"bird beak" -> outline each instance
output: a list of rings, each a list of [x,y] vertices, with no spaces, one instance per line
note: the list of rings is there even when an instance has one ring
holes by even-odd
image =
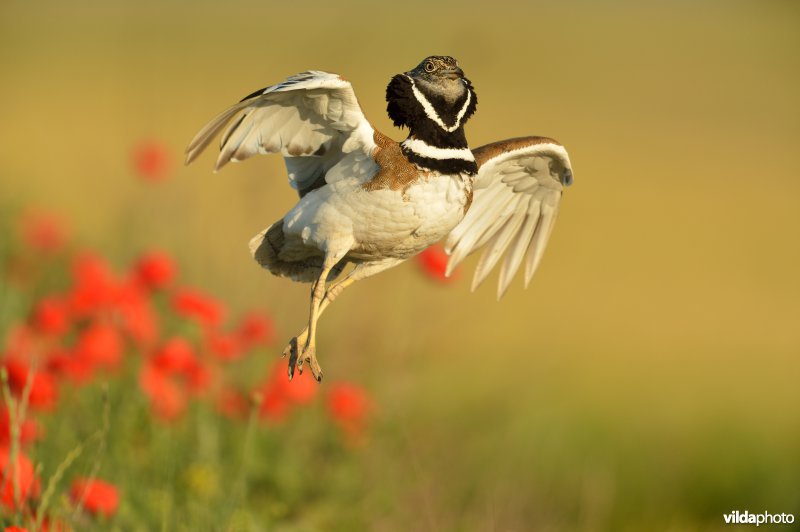
[[[464,72],[459,66],[454,68],[446,69],[441,71],[441,74],[449,79],[458,79],[463,78]]]

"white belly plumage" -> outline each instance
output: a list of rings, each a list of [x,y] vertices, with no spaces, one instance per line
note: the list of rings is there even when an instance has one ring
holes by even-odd
[[[363,179],[345,178],[309,193],[284,217],[284,231],[288,237],[300,237],[304,245],[322,251],[339,250],[348,245],[348,256],[355,259],[374,260],[390,257],[402,259],[410,257],[446,236],[464,217],[469,177],[460,175],[453,176],[432,174],[401,190],[383,189],[368,191],[362,187]]]

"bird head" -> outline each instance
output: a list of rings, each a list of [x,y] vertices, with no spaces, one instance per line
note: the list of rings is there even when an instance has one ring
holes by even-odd
[[[387,111],[396,126],[410,128],[413,134],[415,129],[426,128],[440,129],[445,134],[459,130],[474,112],[477,104],[477,97],[471,84],[458,64],[457,60],[449,56],[428,56],[414,68],[393,77],[387,89]]]
[[[431,56],[426,58],[416,67],[406,73],[410,77],[429,94],[436,94],[451,102],[455,101],[460,97],[464,95],[467,89],[463,81],[464,73],[454,58],[447,56]]]

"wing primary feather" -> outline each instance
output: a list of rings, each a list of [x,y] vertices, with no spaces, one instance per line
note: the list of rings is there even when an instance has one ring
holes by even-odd
[[[496,264],[517,230],[524,221],[524,213],[518,213],[515,215],[511,215],[498,232],[492,237],[480,259],[476,269],[471,288],[473,291],[484,281]]]
[[[236,149],[231,158],[232,161],[242,161],[259,152],[260,144],[261,129],[257,127],[250,127],[248,133],[243,138]]]
[[[452,272],[462,261],[479,247],[475,243],[480,240],[484,241],[494,234],[494,228],[499,227],[504,220],[498,216],[503,207],[503,202],[495,201],[498,197],[508,193],[507,187],[497,187],[499,188],[485,191],[480,203],[468,211],[467,217],[451,232],[444,250],[450,255],[445,275],[449,276]],[[488,219],[490,223],[486,223]]]
[[[448,264],[446,275],[449,276],[453,269],[465,258],[482,246],[497,233],[498,228],[502,228],[503,224],[511,217],[510,213],[499,216],[494,216],[490,225],[486,225],[484,219],[475,219],[470,228],[470,230],[458,244],[455,249]],[[485,218],[490,218],[486,215]]]
[[[525,281],[524,286],[527,288],[540,262],[555,221],[556,207],[544,204],[541,208],[541,215],[534,235],[530,243],[526,260],[525,269]]]
[[[537,181],[532,179],[527,181],[521,181],[516,184],[513,189],[513,193],[533,194],[540,186]]]
[[[231,135],[239,126],[242,122],[250,113],[249,111],[244,111],[237,119],[233,121],[220,138],[220,143],[219,145],[220,151],[227,142]]]
[[[186,159],[185,164],[190,164],[199,155],[231,118],[233,116],[249,104],[246,102],[241,102],[219,114],[198,132],[189,144],[186,150]]]
[[[483,282],[502,258],[497,286],[498,300],[504,295],[525,262],[524,279],[526,288],[540,263],[554,225],[563,188],[571,178],[571,166],[565,149],[556,141],[542,137],[526,137],[496,142],[473,150],[477,159],[482,161],[473,186],[475,191],[472,207],[464,218],[449,234],[445,249],[450,255],[447,270],[448,275],[469,254],[484,246],[472,282],[473,291]]]
[[[265,87],[267,88],[262,88],[253,92],[241,99],[239,103],[245,102],[258,97],[264,94],[270,87]]]
[[[518,206],[523,199],[523,196],[511,196],[509,203],[502,208],[501,213],[497,218],[497,219],[481,237],[477,241],[473,248],[479,248],[485,245],[498,229],[499,230],[506,221],[517,213]]]
[[[469,232],[486,214],[491,209],[497,209],[500,202],[496,201],[497,197],[505,191],[506,187],[495,187],[488,190],[476,192],[476,197],[473,205],[468,211],[465,217],[460,224],[453,229],[448,237],[445,248],[448,253],[465,238]]]
[[[375,147],[374,130],[365,117],[350,83],[336,74],[319,71],[308,71],[290,77],[285,81],[254,92],[216,116],[201,129],[190,142],[186,150],[186,165],[194,161],[216,136],[220,135],[220,151],[216,160],[214,171],[218,171],[231,161],[241,161],[259,153],[263,154],[281,152],[288,166],[290,160],[313,156],[315,163],[296,167],[290,173],[290,184],[302,195],[319,182],[319,177],[354,151],[361,150],[368,156]],[[368,158],[363,160],[363,165],[370,166]]]
[[[530,241],[535,231],[540,214],[540,202],[533,201],[525,218],[523,225],[514,237],[510,245],[501,267],[498,285],[497,298],[499,301],[509,288],[514,276],[518,270],[524,257]]]
[[[221,149],[215,165],[214,172],[218,171],[231,161],[234,155],[252,129],[254,124],[254,120],[249,120],[240,126],[235,133]]]

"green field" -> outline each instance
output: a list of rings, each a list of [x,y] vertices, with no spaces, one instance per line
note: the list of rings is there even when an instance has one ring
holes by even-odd
[[[120,510],[109,521],[73,521],[74,529],[161,530],[718,530],[731,510],[800,514],[800,150],[799,4],[787,1],[645,4],[633,2],[446,2],[273,4],[269,2],[6,2],[0,4],[0,210],[6,235],[13,233],[16,216],[32,207],[60,213],[69,222],[74,246],[93,248],[121,269],[145,249],[164,249],[177,259],[184,283],[220,297],[236,316],[247,308],[265,308],[274,318],[278,340],[236,371],[264,373],[307,318],[308,287],[270,276],[251,261],[248,239],[284,215],[295,199],[279,157],[256,158],[212,174],[212,155],[182,167],[183,148],[206,120],[247,94],[306,68],[341,72],[353,85],[374,127],[401,140],[385,113],[384,88],[390,77],[433,53],[456,56],[479,95],[478,111],[466,128],[470,146],[532,133],[556,138],[568,147],[576,174],[541,266],[527,291],[518,280],[501,302],[495,301],[494,276],[474,294],[468,293],[474,258],[451,285],[432,282],[412,262],[356,285],[320,321],[318,352],[327,379],[356,383],[371,394],[374,410],[362,445],[347,445],[325,414],[322,399],[278,425],[253,422],[246,450],[247,421],[229,422],[202,405],[179,423],[166,425],[150,421],[132,369],[109,381],[111,419],[99,474],[121,486]],[[65,403],[43,419],[48,435],[29,452],[45,481],[79,440],[102,426],[101,381],[63,398]],[[146,139],[164,143],[172,159],[169,180],[143,184],[131,166],[131,149]],[[4,290],[0,334],[24,317],[34,295],[14,287]],[[94,462],[84,455],[75,467],[89,469]]]

